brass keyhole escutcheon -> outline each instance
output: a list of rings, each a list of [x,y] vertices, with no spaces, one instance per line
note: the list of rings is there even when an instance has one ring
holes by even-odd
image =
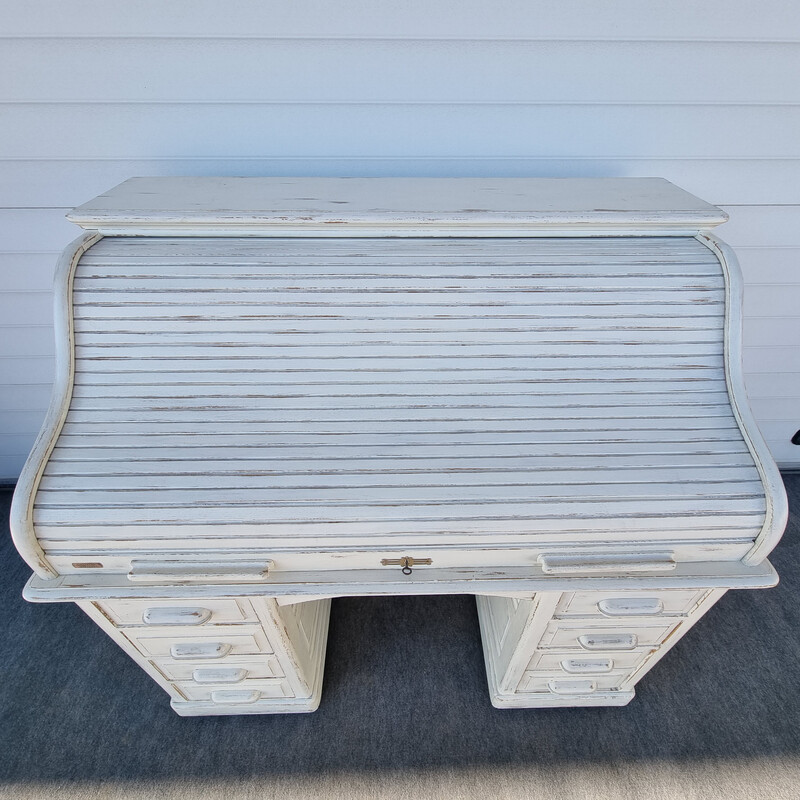
[[[432,559],[428,558],[416,559],[409,556],[404,556],[398,559],[382,559],[380,563],[384,566],[400,566],[401,570],[404,575],[412,575],[412,567],[419,565],[429,565],[432,563]]]

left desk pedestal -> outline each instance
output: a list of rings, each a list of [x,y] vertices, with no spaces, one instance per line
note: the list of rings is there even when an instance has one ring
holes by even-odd
[[[331,599],[315,599],[281,606],[274,597],[206,599],[189,601],[125,599],[77,602],[79,606],[170,695],[172,708],[182,716],[312,712],[320,703]]]

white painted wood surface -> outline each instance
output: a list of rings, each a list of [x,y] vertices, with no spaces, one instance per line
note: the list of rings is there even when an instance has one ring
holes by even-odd
[[[692,593],[678,591],[578,593],[574,595],[546,592],[529,597],[478,597],[477,601],[491,701],[498,708],[532,708],[625,705],[634,698],[634,686],[680,640],[708,609],[724,595],[722,588]],[[639,614],[614,612],[620,608],[630,609],[656,599],[661,609]]]
[[[172,707],[182,715],[307,712],[319,704],[329,605],[335,595],[472,591],[477,596],[492,701],[501,708],[625,704],[637,681],[727,588],[771,585],[775,574],[764,559],[781,535],[788,513],[780,477],[749,412],[739,367],[741,283],[733,253],[703,229],[724,216],[661,181],[565,182],[520,239],[524,213],[553,182],[470,183],[473,197],[496,195],[490,211],[460,208],[465,182],[289,182],[292,196],[314,197],[302,212],[285,199],[287,182],[212,181],[130,182],[75,214],[75,220],[127,235],[102,238],[91,232],[68,248],[62,260],[58,392],[12,503],[12,535],[37,575],[25,589],[31,601],[76,601],[172,696]],[[430,200],[424,214],[409,212],[414,188]],[[332,227],[325,208],[339,201],[350,209]],[[140,201],[165,188],[150,220]],[[314,234],[285,236],[287,220]],[[189,189],[196,215],[179,212]],[[236,184],[244,187],[243,209],[233,203]],[[391,232],[401,236],[364,237],[365,230]],[[251,236],[231,236],[250,219]],[[148,235],[161,226],[180,237]]]
[[[273,596],[281,603],[343,596],[470,594],[493,596],[525,596],[544,591],[574,592],[578,590],[589,592],[614,590],[697,589],[712,585],[723,588],[768,588],[777,585],[778,576],[767,560],[756,566],[745,565],[740,561],[712,561],[713,551],[705,561],[679,563],[673,572],[654,574],[631,572],[577,576],[545,575],[538,562],[526,563],[522,553],[519,566],[499,570],[492,566],[473,568],[457,565],[439,569],[434,566],[405,575],[399,570],[365,569],[274,572],[264,584],[216,584],[146,585],[131,583],[126,576],[87,570],[81,574],[67,574],[54,579],[44,579],[34,575],[26,585],[22,596],[32,602],[50,602],[115,599],[156,600],[172,603],[176,600],[191,602],[193,606],[208,599]]]
[[[320,702],[330,606],[329,598],[280,608],[272,598],[227,601],[241,613],[234,616],[217,613],[222,601],[205,603],[213,608],[200,608],[204,618],[189,625],[150,624],[149,617],[162,615],[165,609],[158,603],[139,603],[140,616],[130,616],[130,601],[78,602],[80,607],[170,695],[172,708],[181,716],[202,716],[231,714],[298,713],[315,711]]]
[[[54,310],[54,324],[57,331],[56,348],[58,367],[47,414],[18,480],[10,520],[10,525],[16,546],[20,552],[38,573],[51,578],[57,574],[47,561],[35,537],[30,535],[31,531],[34,497],[45,466],[55,444],[69,409],[74,377],[74,324],[71,299],[73,278],[81,255],[101,237],[95,233],[87,233],[75,240],[61,255],[56,272],[56,300]]]
[[[414,235],[422,229],[427,236],[452,235],[533,235],[544,229],[552,237],[563,228],[576,237],[585,226],[595,236],[620,230],[690,234],[725,222],[728,215],[667,181],[658,179],[521,179],[327,178],[132,178],[67,214],[69,221],[101,234],[166,235],[172,234],[257,236],[302,235],[341,236]]]
[[[220,548],[218,524],[236,525],[238,543],[287,556],[306,550],[402,550],[418,545],[421,530],[432,547],[557,547],[562,540],[599,544],[636,538],[660,548],[719,540],[735,559],[760,536],[766,513],[761,482],[729,407],[722,357],[724,283],[718,257],[692,238],[392,240],[111,239],[90,250],[74,278],[76,396],[37,496],[34,520],[39,539],[55,557],[93,562],[122,549],[127,558],[186,546]],[[641,454],[643,448],[681,459],[676,467]],[[328,321],[351,318],[360,326],[348,333]],[[577,470],[573,456],[592,459]]]
[[[4,13],[0,59],[0,97],[4,123],[0,132],[0,346],[0,420],[0,479],[15,480],[45,415],[53,371],[50,291],[56,255],[75,235],[62,216],[70,208],[132,175],[194,175],[663,176],[724,208],[732,217],[724,237],[737,248],[746,280],[745,357],[748,390],[761,428],[780,463],[800,465],[800,449],[788,441],[799,426],[800,372],[795,344],[799,331],[800,168],[796,131],[799,10],[794,4],[773,0],[756,8],[745,1],[644,5],[630,0],[608,7],[589,2],[526,8],[468,2],[366,7],[362,2],[338,2],[335,10],[318,0],[260,8],[220,8],[214,3],[96,3],[79,0],[66,8],[49,0],[32,8],[13,4]]]

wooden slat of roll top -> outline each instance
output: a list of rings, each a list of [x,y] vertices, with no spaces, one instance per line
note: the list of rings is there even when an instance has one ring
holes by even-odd
[[[705,513],[685,509],[654,514],[652,501],[643,501],[651,513],[600,515],[604,506],[582,508],[580,514],[568,512],[541,518],[512,513],[502,516],[467,509],[460,515],[443,513],[425,514],[426,508],[416,508],[417,514],[398,517],[365,513],[365,509],[351,508],[348,515],[315,519],[306,509],[298,508],[295,515],[274,520],[247,508],[214,509],[202,508],[188,516],[185,509],[131,509],[124,513],[125,523],[120,522],[121,509],[35,509],[34,521],[42,539],[70,542],[76,538],[103,544],[113,550],[120,541],[135,543],[141,537],[173,542],[175,547],[201,547],[203,539],[226,541],[224,548],[234,550],[246,545],[244,539],[268,539],[270,547],[313,547],[316,538],[335,548],[348,549],[355,547],[380,551],[400,549],[413,543],[436,547],[463,541],[474,547],[508,546],[514,544],[531,546],[541,541],[569,541],[568,535],[581,543],[676,541],[728,541],[751,542],[764,521],[764,507],[729,508],[731,501],[720,501]],[[219,525],[232,526],[222,537]]]
[[[298,288],[294,276],[299,272],[316,287],[356,288],[364,284],[378,288],[401,288],[410,284],[429,289],[441,284],[442,288],[470,290],[479,287],[502,289],[528,287],[578,288],[582,285],[602,285],[604,277],[613,287],[624,288],[624,281],[630,281],[632,286],[653,286],[658,282],[656,271],[664,278],[666,287],[682,288],[702,286],[710,287],[722,280],[722,276],[712,264],[691,264],[679,259],[667,264],[634,261],[606,264],[600,270],[592,263],[577,265],[566,258],[535,264],[526,261],[501,259],[490,263],[417,264],[361,263],[344,271],[344,265],[298,263],[291,259],[281,259],[273,264],[253,260],[239,264],[230,261],[177,263],[146,260],[136,263],[96,263],[81,268],[75,280],[80,291],[107,292],[117,289],[122,282],[128,281],[139,290],[177,290],[189,280],[197,282],[197,288],[207,288],[211,281],[223,279],[233,266],[239,274],[239,289]]]
[[[228,412],[210,412],[214,418],[180,414],[174,419],[152,419],[104,421],[91,419],[91,414],[85,415],[85,419],[71,419],[69,414],[62,430],[64,435],[120,436],[127,433],[135,437],[163,434],[210,435],[245,434],[262,437],[268,442],[272,436],[276,445],[283,444],[287,436],[297,437],[296,442],[324,442],[326,437],[346,437],[354,444],[392,444],[410,437],[431,436],[434,443],[441,440],[440,435],[463,437],[497,435],[497,442],[515,441],[506,437],[510,434],[577,432],[586,434],[578,439],[589,439],[609,433],[648,430],[667,430],[678,436],[681,432],[739,430],[730,412],[707,417],[693,414],[655,415],[646,416],[622,415],[594,418],[551,418],[534,416],[487,420],[478,414],[454,420],[431,419],[427,418],[396,420],[321,420],[292,422],[262,419],[241,420],[241,415],[232,417]],[[219,425],[224,425],[224,431],[218,431]]]
[[[131,521],[176,524],[222,522],[250,522],[278,526],[309,522],[332,523],[373,522],[379,530],[381,525],[416,520],[439,520],[457,525],[458,521],[480,518],[493,530],[496,521],[511,518],[530,519],[528,530],[540,533],[548,530],[546,521],[561,518],[583,520],[602,515],[608,518],[632,520],[652,512],[653,503],[674,515],[697,515],[699,529],[703,519],[745,514],[764,514],[764,498],[748,494],[736,494],[739,485],[729,486],[727,493],[706,491],[681,496],[679,485],[670,485],[670,491],[645,493],[644,487],[625,487],[624,493],[617,484],[614,488],[619,494],[581,496],[582,487],[573,487],[572,498],[566,491],[553,496],[530,497],[519,487],[495,487],[479,490],[472,487],[448,490],[443,488],[423,489],[412,487],[406,489],[318,490],[275,492],[245,490],[221,493],[183,490],[166,496],[148,491],[125,493],[107,492],[94,504],[79,493],[66,493],[48,497],[37,505],[37,519],[43,523],[125,525],[116,521],[122,509]],[[370,495],[380,495],[383,500],[370,502]]]
[[[662,273],[670,282],[715,281],[720,275],[719,265],[704,255],[698,257],[654,252],[646,255],[613,257],[592,253],[577,256],[566,253],[544,258],[498,254],[478,258],[466,256],[448,259],[421,256],[416,258],[366,257],[333,258],[319,254],[305,259],[262,250],[248,259],[234,256],[169,258],[141,256],[132,258],[87,258],[76,275],[77,280],[99,280],[98,289],[107,281],[111,284],[128,276],[135,281],[149,281],[155,289],[181,278],[203,279],[223,276],[229,269],[235,269],[243,281],[291,281],[296,274],[311,280],[335,281],[352,286],[355,281],[379,282],[406,279],[426,285],[428,281],[463,279],[466,287],[484,283],[488,286],[499,282],[528,281],[534,277],[578,286],[581,278],[594,279],[603,276],[616,280],[628,277],[640,280],[652,280]]]
[[[438,307],[434,304],[424,305],[385,306],[379,303],[342,306],[306,305],[273,306],[268,303],[238,303],[223,305],[133,305],[128,307],[100,306],[82,306],[74,309],[74,320],[109,321],[124,324],[131,320],[200,322],[217,320],[238,321],[284,320],[288,325],[308,319],[343,319],[359,325],[362,320],[377,318],[388,320],[423,321],[428,324],[433,320],[447,319],[473,322],[480,304]],[[711,301],[704,297],[692,304],[684,297],[681,302],[657,302],[645,303],[604,298],[602,301],[581,303],[579,308],[567,302],[560,304],[533,303],[513,305],[509,304],[491,306],[492,318],[497,321],[524,320],[535,322],[552,321],[557,325],[570,324],[579,326],[583,320],[601,320],[623,325],[626,321],[646,319],[663,321],[685,316],[721,318],[725,313],[722,299]]]
[[[235,384],[239,391],[250,393],[252,389],[293,396],[370,393],[375,391],[397,395],[415,396],[421,391],[432,393],[437,389],[452,395],[496,387],[499,392],[541,388],[546,386],[607,384],[612,379],[632,387],[645,382],[661,382],[665,387],[681,383],[700,386],[719,383],[721,368],[693,366],[685,369],[674,368],[584,369],[569,368],[529,371],[496,369],[490,370],[450,370],[360,371],[295,372],[222,370],[198,369],[186,372],[160,372],[141,370],[110,372],[76,372],[75,380],[76,385],[107,386],[121,386],[121,393],[131,386],[199,387],[216,385],[223,379]],[[233,383],[230,373],[236,373]]]
[[[601,318],[530,320],[487,317],[462,319],[438,316],[434,319],[400,319],[396,315],[355,320],[343,316],[309,317],[300,320],[288,318],[249,318],[215,319],[208,317],[175,318],[160,320],[157,331],[167,337],[216,337],[220,335],[233,334],[262,336],[266,333],[278,337],[346,335],[383,335],[390,334],[451,336],[464,334],[491,335],[505,333],[530,335],[535,342],[540,335],[544,340],[563,341],[580,334],[615,336],[646,335],[648,331],[668,332],[672,335],[702,336],[721,335],[719,319],[724,311],[710,309],[707,315],[682,316],[677,313],[669,317]],[[94,334],[99,342],[108,336],[145,335],[154,334],[152,322],[147,319],[119,319],[83,320],[75,318],[75,330],[79,335]]]
[[[149,381],[176,384],[205,384],[224,379],[240,385],[254,384],[264,388],[293,387],[330,386],[342,391],[347,387],[351,391],[376,382],[400,386],[420,383],[443,386],[460,383],[478,384],[524,383],[535,372],[538,379],[554,382],[569,379],[581,382],[577,375],[583,375],[585,380],[605,380],[612,376],[631,379],[708,379],[717,377],[722,367],[722,356],[700,356],[693,358],[687,355],[670,357],[619,357],[614,361],[593,364],[587,359],[590,368],[564,366],[565,359],[520,359],[516,361],[498,359],[490,365],[482,364],[471,370],[468,360],[460,364],[453,360],[432,358],[422,367],[417,364],[388,363],[388,359],[373,359],[356,367],[332,360],[318,360],[308,365],[298,361],[283,371],[279,370],[280,364],[253,359],[248,362],[221,359],[198,361],[175,359],[168,362],[152,360],[147,363],[123,359],[110,362],[80,362],[81,369],[76,374],[76,380],[88,379],[101,384],[125,384]]]
[[[463,360],[469,360],[470,368],[492,367],[515,368],[556,368],[565,359],[578,357],[589,360],[595,367],[624,365],[624,359],[629,359],[637,364],[651,360],[658,365],[683,365],[686,359],[694,359],[694,363],[715,365],[720,357],[720,343],[693,343],[689,355],[686,343],[577,343],[558,344],[536,343],[535,349],[530,343],[518,344],[503,343],[494,346],[486,344],[409,344],[398,347],[393,344],[359,344],[341,345],[322,343],[314,346],[248,343],[237,345],[235,353],[230,353],[230,344],[208,345],[181,344],[151,348],[145,344],[99,347],[76,344],[76,356],[86,368],[95,361],[112,366],[115,362],[135,360],[148,367],[159,368],[159,362],[193,361],[212,364],[221,359],[249,369],[279,361],[289,369],[299,366],[312,370],[321,369],[327,363],[333,366],[352,364],[354,369],[379,366],[383,363],[404,368],[418,364],[423,369],[433,362],[461,367]]]
[[[596,405],[585,408],[569,403],[557,408],[542,404],[499,403],[495,406],[478,403],[425,404],[423,397],[416,403],[385,402],[369,408],[359,404],[327,405],[303,404],[296,408],[290,406],[287,399],[280,406],[258,398],[242,398],[236,403],[233,398],[196,397],[182,405],[179,400],[171,398],[116,398],[107,405],[99,398],[83,398],[75,403],[70,413],[70,422],[132,422],[154,420],[207,422],[211,412],[215,419],[232,421],[261,420],[269,424],[278,423],[307,422],[310,411],[318,411],[315,422],[355,422],[362,421],[385,422],[492,420],[573,418],[579,412],[583,419],[614,417],[632,418],[649,417],[712,417],[729,416],[730,410],[726,404],[715,401],[712,393],[710,402],[676,402],[673,406],[659,402],[659,396],[654,396],[652,406],[643,402],[647,398],[639,398],[639,402]]]
[[[288,490],[301,488],[329,490],[334,489],[446,486],[479,487],[524,486],[549,487],[567,484],[592,487],[623,485],[660,486],[685,483],[685,492],[696,493],[698,482],[716,489],[759,480],[754,466],[724,466],[719,468],[717,475],[712,480],[706,467],[684,466],[672,469],[662,468],[657,472],[639,467],[587,468],[583,470],[540,471],[522,470],[493,471],[489,468],[470,472],[436,472],[431,469],[408,472],[391,471],[374,474],[362,472],[324,475],[317,472],[309,474],[221,474],[217,473],[171,474],[168,482],[164,481],[164,473],[152,473],[96,476],[71,476],[46,474],[40,483],[40,490],[52,493],[81,492],[103,489],[107,491],[130,492],[145,489],[160,493],[167,491],[205,489],[213,492],[233,490]]]
[[[272,307],[286,311],[298,306],[321,309],[379,308],[387,305],[402,313],[406,307],[461,309],[472,311],[564,306],[574,315],[577,308],[584,306],[601,308],[610,304],[627,306],[640,305],[652,311],[652,306],[667,303],[674,306],[723,303],[717,289],[683,288],[679,289],[655,288],[630,291],[618,288],[607,291],[600,291],[564,288],[560,291],[511,289],[504,292],[486,288],[469,291],[444,290],[394,291],[371,289],[338,291],[334,290],[271,291],[267,288],[251,291],[232,291],[221,285],[216,291],[198,292],[193,289],[182,292],[101,293],[75,292],[73,305],[79,315],[88,316],[93,313],[99,316],[102,309],[123,309],[129,313],[139,308],[143,313],[172,308],[181,314],[185,308],[210,310],[231,305],[244,308],[265,306],[267,311]]]
[[[284,404],[290,400],[293,407],[302,408],[301,402],[310,403],[312,408],[332,397],[337,406],[351,401],[355,404],[406,403],[413,399],[429,404],[439,402],[445,404],[472,402],[485,403],[492,397],[502,404],[525,398],[551,405],[559,405],[562,397],[583,399],[587,403],[595,397],[611,396],[627,402],[662,394],[669,388],[669,394],[682,402],[714,393],[727,393],[724,377],[717,373],[706,380],[682,379],[662,379],[649,381],[645,379],[585,380],[575,378],[558,382],[530,380],[487,385],[454,384],[452,388],[435,385],[416,384],[404,386],[376,383],[369,388],[361,387],[354,393],[330,390],[320,394],[309,387],[302,393],[271,392],[270,388],[240,387],[236,395],[231,395],[229,382],[212,382],[192,385],[145,381],[128,383],[123,388],[93,381],[87,375],[73,387],[73,398],[90,398],[102,403],[115,398],[125,401],[129,398],[173,398],[184,400],[237,397],[247,400],[269,401],[274,404]]]
[[[632,499],[678,498],[682,500],[696,497],[740,499],[757,498],[757,475],[738,480],[731,478],[724,481],[698,480],[689,485],[682,481],[660,482],[604,482],[602,473],[595,482],[553,483],[542,484],[512,480],[507,476],[501,481],[463,481],[454,476],[439,476],[401,486],[386,482],[376,484],[366,481],[357,486],[337,484],[327,485],[323,482],[306,487],[264,485],[257,487],[218,488],[211,482],[198,481],[194,488],[163,486],[140,490],[133,488],[104,488],[102,495],[93,486],[71,490],[49,491],[45,488],[37,503],[40,508],[76,506],[112,507],[120,504],[140,508],[195,506],[199,505],[220,507],[242,505],[282,508],[314,503],[321,507],[326,505],[445,504],[479,502],[488,504],[523,501],[532,503],[574,501],[579,503],[605,500],[609,506]]]
[[[63,541],[78,527],[81,540],[134,543],[135,539],[219,541],[219,525],[235,525],[234,541],[258,538],[290,546],[337,540],[364,547],[400,546],[424,534],[433,542],[483,546],[569,535],[585,542],[635,534],[643,538],[752,540],[764,519],[761,482],[729,408],[721,353],[724,291],[720,265],[709,250],[693,239],[482,240],[110,239],[102,241],[80,262],[75,281],[76,372],[73,405],[36,497],[35,520],[44,540]]]
[[[500,347],[527,347],[529,352],[533,343],[538,347],[573,346],[577,343],[586,348],[618,346],[650,346],[675,347],[679,345],[720,345],[723,337],[715,330],[659,331],[650,332],[639,330],[622,333],[614,330],[596,331],[458,331],[450,332],[384,331],[292,333],[281,334],[271,331],[225,330],[217,333],[204,331],[159,333],[151,330],[135,332],[79,332],[76,341],[82,355],[101,354],[108,349],[146,347],[154,354],[180,349],[181,352],[196,352],[201,349],[227,347],[219,338],[235,336],[242,352],[252,352],[251,348],[263,348],[265,335],[277,338],[276,349],[309,347],[340,348],[357,348],[380,346],[392,350],[409,347],[431,346],[467,348],[485,345],[488,332]]]
[[[700,318],[693,327],[682,327],[683,322],[690,323],[692,318],[654,321],[632,320],[627,324],[598,320],[581,328],[576,321],[564,320],[562,324],[521,325],[512,321],[488,326],[453,320],[436,320],[431,322],[395,321],[372,319],[349,325],[339,318],[286,325],[277,320],[242,319],[238,320],[209,320],[210,330],[195,321],[176,319],[180,323],[158,333],[143,325],[142,320],[100,322],[77,330],[77,341],[82,346],[104,346],[150,344],[155,348],[182,345],[218,345],[221,337],[234,337],[244,348],[251,344],[263,344],[264,335],[275,339],[276,346],[345,346],[361,344],[457,344],[474,345],[485,344],[488,336],[503,344],[572,345],[576,343],[621,344],[640,342],[644,344],[710,343],[722,341],[718,320]]]
[[[292,424],[319,425],[330,423],[336,427],[351,423],[397,423],[402,426],[416,422],[437,422],[447,424],[469,421],[495,423],[509,423],[513,421],[568,420],[579,416],[581,420],[605,419],[695,419],[701,417],[732,419],[730,407],[722,403],[688,403],[669,405],[657,403],[580,407],[576,405],[562,407],[505,405],[496,407],[479,405],[427,406],[421,404],[396,407],[369,408],[361,407],[316,409],[321,411],[310,424],[308,408],[264,407],[256,401],[227,404],[219,401],[195,402],[182,408],[177,404],[147,402],[139,407],[130,408],[131,400],[125,400],[126,405],[111,404],[110,409],[73,405],[68,420],[72,423],[164,423],[215,424],[220,421],[261,423],[267,426]]]
[[[649,457],[649,465],[661,464],[668,455],[690,463],[715,466],[720,458],[735,464],[752,464],[745,442],[735,440],[702,442],[560,442],[545,444],[505,445],[474,445],[466,452],[463,447],[443,445],[422,450],[413,446],[395,445],[378,450],[364,448],[339,451],[330,448],[302,446],[289,451],[280,448],[270,451],[256,445],[242,445],[233,452],[221,452],[219,447],[209,443],[183,444],[176,447],[155,447],[143,440],[137,445],[103,447],[94,442],[82,441],[59,445],[47,466],[48,471],[69,474],[86,463],[88,472],[121,470],[124,475],[130,468],[126,465],[140,462],[175,463],[182,465],[184,470],[194,464],[209,462],[247,469],[272,467],[274,471],[299,469],[314,472],[308,465],[316,463],[320,472],[370,467],[377,469],[390,467],[419,469],[420,462],[427,464],[431,472],[459,469],[477,469],[484,465],[496,467],[506,463],[516,468],[532,460],[543,470],[551,462],[554,469],[563,468],[577,458],[592,458],[599,467],[608,460],[613,463],[622,458],[641,463],[643,457]]]
[[[475,360],[432,356],[428,359],[382,359],[378,357],[354,360],[352,364],[346,359],[294,359],[281,370],[281,362],[271,359],[218,358],[214,359],[115,359],[82,361],[76,375],[98,383],[133,383],[160,382],[207,383],[224,379],[259,384],[263,387],[292,385],[307,386],[320,383],[340,387],[379,383],[400,385],[410,382],[437,385],[469,381],[472,374],[475,384],[523,383],[534,379],[556,381],[581,374],[585,380],[630,379],[698,379],[718,377],[722,364],[722,355],[676,355],[667,356],[625,356],[586,358],[583,366],[566,367],[564,358],[556,356],[538,358],[515,357]]]
[[[142,448],[109,451],[90,448],[58,448],[55,458],[48,463],[44,476],[57,476],[60,480],[48,485],[69,485],[67,478],[92,476],[99,488],[120,478],[135,486],[137,478],[156,481],[161,485],[164,477],[193,479],[200,476],[224,482],[223,478],[242,479],[243,486],[251,476],[313,476],[350,475],[367,476],[424,474],[438,471],[450,474],[491,473],[514,474],[525,472],[534,473],[536,483],[579,480],[596,472],[606,470],[620,482],[627,482],[633,475],[645,479],[655,471],[663,470],[663,475],[687,474],[687,480],[697,476],[694,471],[704,474],[713,466],[721,480],[731,471],[754,469],[747,449],[714,453],[703,452],[612,455],[577,455],[558,458],[551,456],[508,456],[488,455],[469,458],[363,458],[303,459],[227,457],[220,449],[200,448],[203,456],[189,457],[196,449],[162,453]],[[653,455],[658,455],[658,463],[653,463]]]
[[[214,441],[221,447],[270,449],[275,456],[290,456],[298,452],[311,457],[336,455],[360,457],[366,454],[393,455],[395,450],[407,455],[417,449],[417,455],[459,451],[467,457],[475,446],[484,445],[515,454],[528,454],[543,445],[552,445],[554,450],[572,444],[577,452],[589,442],[622,445],[628,452],[654,444],[678,441],[685,444],[740,441],[735,430],[698,429],[677,435],[675,431],[648,429],[637,436],[620,431],[594,432],[589,436],[584,432],[560,431],[522,435],[514,433],[405,434],[402,438],[397,437],[359,434],[361,438],[351,442],[349,435],[326,438],[288,434],[284,437],[247,433],[198,433],[194,430],[191,434],[147,433],[140,435],[94,435],[88,430],[62,434],[62,445],[115,448],[135,445],[145,448],[184,446],[187,438]]]
[[[528,532],[548,532],[560,521],[570,521],[569,530],[578,527],[594,528],[594,520],[604,519],[622,525],[625,520],[629,531],[638,518],[654,518],[653,505],[657,501],[663,518],[695,516],[699,528],[701,517],[748,518],[764,513],[765,505],[762,497],[681,498],[650,496],[643,499],[630,497],[572,499],[559,502],[545,498],[539,503],[503,498],[471,499],[475,502],[465,503],[461,497],[451,502],[402,501],[402,507],[389,500],[372,503],[311,501],[271,506],[260,502],[223,505],[207,503],[144,506],[132,504],[68,506],[35,506],[35,524],[50,525],[99,525],[122,529],[127,525],[164,524],[175,526],[247,523],[278,526],[315,523],[322,528],[330,524],[329,535],[337,535],[333,529],[363,523],[371,523],[376,534],[400,525],[407,527],[417,522],[455,523],[453,529],[471,521],[482,521],[487,539],[491,541],[501,521],[524,520]],[[340,531],[338,535],[347,539],[348,533]],[[106,532],[114,537],[114,530]]]
[[[625,394],[601,392],[596,393],[524,394],[474,394],[466,396],[432,397],[423,395],[399,397],[382,395],[309,397],[300,402],[264,395],[230,395],[228,386],[221,386],[211,391],[147,394],[147,389],[133,388],[123,396],[84,392],[74,394],[71,406],[73,413],[90,411],[97,412],[123,411],[142,412],[151,410],[168,411],[230,411],[241,409],[269,411],[268,418],[273,419],[274,415],[295,414],[307,419],[307,410],[325,409],[340,414],[357,412],[363,420],[409,409],[426,409],[436,414],[455,415],[460,410],[481,409],[483,413],[493,412],[505,417],[508,409],[546,409],[549,415],[569,414],[570,409],[578,408],[589,416],[618,410],[655,407],[698,410],[722,408],[729,409],[725,389],[689,392],[684,391],[676,398],[675,393],[647,392]]]
[[[238,276],[235,286],[226,287],[226,293],[243,295],[268,291],[280,295],[370,294],[376,292],[396,294],[445,292],[455,298],[471,300],[471,294],[559,293],[588,289],[601,293],[619,292],[688,291],[715,291],[723,286],[722,275],[696,276],[602,275],[541,276],[526,269],[526,274],[516,277],[455,275],[451,277],[399,275],[395,277],[364,275],[346,276],[302,275],[305,285],[299,285],[295,275],[286,276],[287,267],[283,267],[281,274],[270,276]],[[122,291],[133,301],[137,295],[154,295],[159,300],[168,300],[173,295],[184,295],[187,290],[187,281],[191,281],[192,293],[220,294],[220,281],[225,279],[223,272],[212,276],[190,275],[173,278],[136,278],[122,274],[116,277],[76,277],[74,285],[76,303],[86,304],[95,299],[101,303],[106,295],[113,296]]]
[[[345,523],[304,522],[291,524],[266,525],[262,522],[220,522],[207,513],[208,520],[166,526],[163,522],[129,522],[112,532],[106,524],[69,523],[49,524],[37,523],[43,548],[68,552],[111,552],[118,550],[126,553],[179,550],[193,553],[199,550],[234,551],[241,547],[269,551],[282,549],[311,552],[366,551],[401,551],[409,547],[432,549],[442,547],[486,548],[549,547],[613,543],[666,546],[673,542],[685,546],[718,542],[722,545],[752,545],[753,528],[765,514],[730,513],[700,517],[692,514],[663,516],[656,515],[602,519],[598,518],[555,518],[535,523],[526,518],[495,519],[492,523],[493,536],[487,537],[486,520],[417,520],[393,522],[358,521]],[[229,526],[227,530],[220,530],[220,524]],[[380,543],[375,543],[375,535],[380,535]]]

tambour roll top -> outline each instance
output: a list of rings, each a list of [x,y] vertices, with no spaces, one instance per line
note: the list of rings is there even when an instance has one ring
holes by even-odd
[[[656,562],[762,560],[782,531],[783,501],[776,472],[745,405],[740,383],[736,273],[722,245],[696,232],[724,220],[724,214],[686,195],[684,214],[662,181],[612,182],[617,204],[504,215],[473,209],[402,217],[402,208],[356,210],[359,182],[315,182],[314,191],[330,193],[325,212],[230,212],[214,216],[206,206],[181,216],[178,207],[140,214],[129,197],[74,215],[82,224],[115,233],[86,243],[63,271],[64,337],[72,342],[58,404],[62,410],[29,468],[30,494],[14,535],[34,537],[52,571],[128,572],[138,558],[268,556],[275,570],[376,569],[383,557],[413,554],[444,568],[556,564],[565,556],[592,558],[636,556]],[[547,181],[494,181],[494,199],[547,191]],[[671,210],[659,207],[647,193],[667,192]],[[299,196],[309,184],[283,181]],[[146,195],[140,181],[126,191]]]

